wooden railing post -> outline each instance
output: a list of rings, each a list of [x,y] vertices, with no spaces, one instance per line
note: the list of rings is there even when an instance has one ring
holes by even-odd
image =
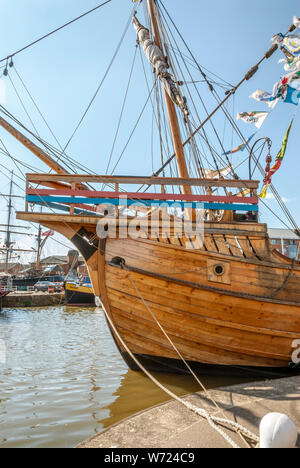
[[[29,179],[27,174],[26,176],[26,196],[28,191],[28,190],[30,186],[29,183]],[[27,198],[25,195],[25,212],[28,212],[29,210],[29,204],[27,200]]]
[[[74,215],[75,211],[75,207],[72,203],[70,206],[70,215]],[[73,182],[71,185],[72,190],[76,190],[77,184]]]

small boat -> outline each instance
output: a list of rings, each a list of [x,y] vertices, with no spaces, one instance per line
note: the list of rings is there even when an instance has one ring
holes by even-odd
[[[0,273],[0,311],[2,310],[2,306],[3,298],[7,296],[11,291],[12,293],[12,282],[11,275],[7,273]]]
[[[65,298],[67,306],[95,306],[95,297],[93,288],[91,284],[87,283],[80,284],[76,282],[67,281],[65,284]]]

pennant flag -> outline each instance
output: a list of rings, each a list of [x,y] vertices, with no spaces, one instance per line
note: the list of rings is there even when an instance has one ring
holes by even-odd
[[[271,109],[275,108],[275,107],[278,102],[279,98],[275,96],[274,96],[267,92],[262,90],[257,90],[249,97],[252,98],[260,102],[266,102]]]
[[[261,198],[266,198],[267,193],[269,185],[271,184],[273,175],[278,171],[282,164],[285,155],[289,137],[290,133],[293,123],[294,120],[292,120],[287,131],[283,140],[281,149],[277,155],[274,165],[271,168],[264,181],[264,187],[260,195],[258,196]]]
[[[290,133],[294,120],[295,119],[293,119],[290,124],[284,138],[281,149],[278,154],[276,159],[278,159],[282,161],[285,155],[287,146]]]
[[[232,150],[225,153],[223,153],[223,155],[228,156],[228,155],[236,153],[240,151],[244,151],[247,146],[248,143],[252,140],[255,135],[255,132],[254,134],[250,136],[246,141],[236,148],[232,149]]]
[[[269,112],[254,111],[252,112],[247,112],[239,113],[237,116],[237,120],[241,119],[242,120],[246,123],[256,124],[254,125],[259,129],[260,129],[265,120],[268,116]]]
[[[259,195],[260,198],[265,199],[267,195],[268,187],[269,189],[269,184],[267,184],[263,189],[261,193]]]

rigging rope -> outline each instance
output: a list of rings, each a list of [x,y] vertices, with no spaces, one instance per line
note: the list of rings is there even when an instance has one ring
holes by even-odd
[[[172,398],[179,402],[193,412],[207,420],[210,425],[234,448],[240,448],[227,434],[224,430],[220,428],[217,424],[222,425],[228,425],[238,431],[246,437],[256,443],[259,443],[259,438],[244,427],[233,421],[222,418],[209,414],[206,410],[199,408],[191,403],[181,398],[164,386],[142,365],[123,340],[108,313],[104,305],[102,303],[102,308],[109,323],[116,336],[127,352],[133,360],[138,366],[150,379],[154,383]]]
[[[105,80],[106,79],[111,68],[119,51],[129,27],[131,22],[132,14],[131,14],[124,31],[118,44],[116,50],[102,79],[93,96],[76,127],[74,131],[64,147],[63,152],[64,153],[74,137],[79,128],[83,122],[92,105],[96,98]]]
[[[105,174],[109,174],[108,173],[110,165],[113,155],[118,136],[121,125],[122,120],[124,113],[125,108],[130,87],[133,73],[135,64],[138,46],[139,45],[136,45],[134,53],[134,55],[132,63],[130,70],[129,77],[123,102],[117,127],[110,155],[106,169]]]
[[[1,63],[5,61],[8,62],[9,59],[11,59],[22,52],[34,45],[38,43],[44,39],[49,37],[59,31],[74,23],[79,20],[97,10],[104,6],[112,1],[113,0],[108,0],[103,3],[77,17],[61,26],[52,31],[38,39],[34,41],[20,49],[4,58],[0,60],[0,64]]]

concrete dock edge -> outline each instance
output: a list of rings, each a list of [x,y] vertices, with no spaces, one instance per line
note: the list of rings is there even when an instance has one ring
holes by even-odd
[[[171,401],[161,405],[148,409],[124,420],[106,429],[100,433],[79,444],[76,448],[185,448],[189,449],[196,448],[230,448],[229,444],[205,421],[177,401]],[[221,388],[210,392],[211,395],[225,413],[227,418],[237,422],[258,435],[260,421],[267,413],[276,412],[287,414],[295,423],[300,434],[300,376],[284,378]],[[223,417],[220,413],[203,393],[198,393],[185,396],[186,400],[201,408],[207,409],[213,414]],[[242,447],[246,447],[239,435],[226,428],[228,435]],[[300,437],[298,437],[298,449],[300,446]]]

